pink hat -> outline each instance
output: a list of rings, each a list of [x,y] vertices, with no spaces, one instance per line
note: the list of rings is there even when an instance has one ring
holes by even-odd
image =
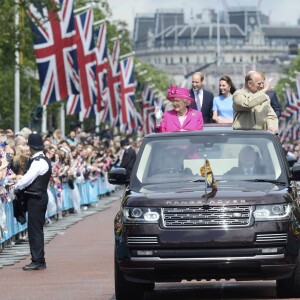
[[[174,86],[170,86],[167,91],[167,98],[168,100],[172,100],[175,98],[185,99],[190,101],[192,102],[195,100],[191,97],[190,92],[190,90],[188,89],[176,86],[172,85]]]

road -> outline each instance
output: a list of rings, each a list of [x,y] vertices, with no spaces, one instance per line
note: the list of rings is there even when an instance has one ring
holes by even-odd
[[[120,192],[116,191],[112,196],[100,200],[99,206],[83,212],[81,216],[71,215],[45,227],[45,234],[47,242],[45,247],[47,266],[47,270],[26,272],[21,268],[30,262],[27,243],[16,245],[0,254],[0,263],[4,260],[6,253],[13,253],[19,257],[20,262],[13,263],[9,266],[4,266],[0,271],[0,287],[1,299],[10,300],[33,300],[37,299],[50,300],[114,300],[113,244],[114,240],[113,231],[113,218],[119,206],[119,198]],[[145,300],[173,300],[224,299],[275,299],[275,281],[261,282],[238,282],[232,281],[226,282],[209,281],[211,282],[187,282],[175,284],[157,284],[155,290],[145,294]],[[27,251],[27,255],[21,254]]]

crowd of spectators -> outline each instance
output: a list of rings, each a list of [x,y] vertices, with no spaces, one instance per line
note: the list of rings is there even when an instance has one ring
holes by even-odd
[[[67,183],[71,189],[74,208],[75,212],[80,213],[81,209],[80,204],[80,196],[75,183],[80,183],[87,179],[96,182],[99,176],[103,177],[108,173],[111,168],[119,166],[123,155],[123,150],[120,143],[123,137],[119,135],[113,136],[108,132],[101,136],[97,134],[85,132],[79,127],[71,131],[65,138],[60,129],[52,130],[47,133],[42,135],[44,143],[44,153],[50,159],[52,166],[52,174],[49,189],[55,190],[56,204],[58,211],[58,218],[62,218],[65,213],[61,208],[63,193],[63,183]],[[27,143],[28,136],[32,131],[28,128],[24,127],[21,131],[15,134],[12,129],[0,130],[0,195],[1,199],[0,204],[0,226],[5,231],[5,216],[2,204],[7,201],[11,201],[14,197],[14,186],[25,172],[30,153]],[[140,137],[136,140],[128,138],[132,146],[137,151],[141,141]],[[48,209],[51,209],[51,197],[49,197]]]
[[[294,141],[289,143],[285,142],[283,144],[283,149],[285,150],[287,158],[290,158],[296,160],[299,164],[300,162],[300,141]]]

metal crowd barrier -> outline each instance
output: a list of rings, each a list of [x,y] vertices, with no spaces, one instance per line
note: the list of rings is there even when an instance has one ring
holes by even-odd
[[[114,191],[115,186],[109,184],[107,179],[107,175],[101,176],[100,175],[94,180],[84,180],[83,182],[79,183],[74,182],[79,192],[80,206],[84,206],[92,204],[97,203],[100,196],[103,196]],[[5,224],[4,228],[0,227],[0,242],[1,248],[3,248],[3,244],[10,240],[12,240],[19,234],[27,230],[27,223],[21,225],[14,217],[13,206],[12,201],[9,201],[2,203],[2,209],[4,214],[0,211],[0,220],[4,221],[5,219]],[[61,211],[67,211],[74,208],[74,203],[72,195],[72,191],[67,182],[62,185],[62,201],[60,209],[57,201],[56,192],[54,188],[50,190],[54,198],[56,209],[52,207],[51,212],[47,210],[46,214],[46,218],[50,218],[56,215]]]

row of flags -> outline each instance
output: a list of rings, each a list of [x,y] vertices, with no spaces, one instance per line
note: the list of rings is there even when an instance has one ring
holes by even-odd
[[[279,129],[278,133],[279,137],[282,142],[288,142],[291,140],[300,140],[300,73],[296,73],[296,77],[291,79],[296,82],[296,91],[294,91],[290,85],[286,84],[284,90],[283,88],[284,94],[283,92],[285,103],[285,107],[279,119]]]
[[[40,81],[40,95],[41,105],[46,106],[61,100],[67,101],[66,110],[68,115],[80,114],[84,118],[97,117],[99,123],[109,122],[112,127],[118,127],[125,132],[132,132],[142,127],[144,133],[151,133],[154,128],[154,109],[161,101],[148,83],[142,89],[142,96],[135,102],[134,95],[137,84],[134,79],[134,58],[130,56],[120,59],[120,43],[117,38],[114,42],[112,54],[107,51],[107,26],[105,22],[101,23],[98,29],[94,30],[94,21],[93,12],[91,8],[79,14],[74,14],[73,0],[55,0],[60,9],[52,11],[38,6],[31,5],[28,12],[31,21],[31,25],[34,35],[34,48]]]

